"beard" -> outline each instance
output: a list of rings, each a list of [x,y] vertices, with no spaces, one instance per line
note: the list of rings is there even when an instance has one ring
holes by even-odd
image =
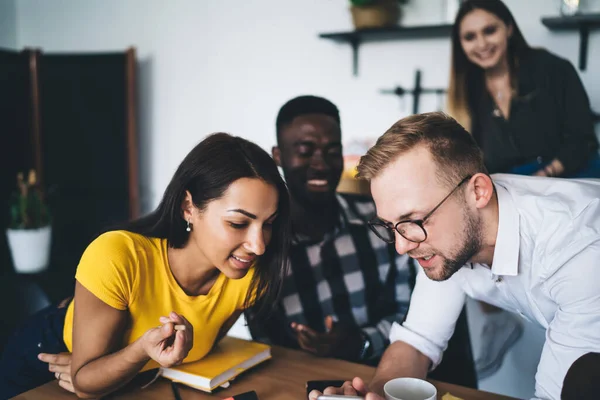
[[[436,281],[444,281],[448,279],[461,268],[480,251],[483,243],[482,236],[482,226],[480,217],[476,215],[472,215],[465,207],[463,213],[466,222],[463,230],[460,235],[460,240],[463,243],[456,255],[451,258],[443,257],[443,264],[440,270],[436,269],[435,270],[423,269],[429,279]]]

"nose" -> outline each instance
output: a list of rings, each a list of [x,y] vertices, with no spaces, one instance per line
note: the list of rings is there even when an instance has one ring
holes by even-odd
[[[401,235],[397,232],[395,234],[395,247],[398,254],[403,255],[416,248],[419,246],[419,243],[412,242],[406,239]]]
[[[311,168],[318,170],[324,170],[328,167],[325,161],[324,155],[322,150],[319,149],[315,151],[314,152],[311,158],[310,163]]]
[[[485,36],[480,34],[481,35],[477,35],[476,39],[476,43],[477,49],[479,49],[480,50],[485,48],[487,44],[487,42],[485,38]]]
[[[248,235],[245,247],[254,254],[258,256],[264,254],[266,247],[266,243],[264,233],[262,229],[255,229],[250,231]]]

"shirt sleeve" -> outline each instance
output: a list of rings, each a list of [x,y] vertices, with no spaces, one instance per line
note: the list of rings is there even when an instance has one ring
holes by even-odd
[[[418,272],[415,287],[413,292],[407,317],[403,324],[394,323],[390,333],[390,342],[402,341],[412,346],[425,355],[432,361],[432,370],[441,362],[443,353],[447,347],[448,342],[454,331],[455,325],[465,301],[465,294],[458,282],[459,277],[454,276],[444,282],[431,281],[423,272],[422,268],[418,268]]]
[[[571,63],[565,60],[561,60],[561,65],[557,70],[559,74],[557,81],[562,83],[556,95],[559,100],[560,107],[563,111],[561,130],[562,145],[557,157],[563,164],[565,168],[565,174],[569,174],[586,165],[590,156],[598,147],[592,116],[589,99],[580,78]]]
[[[565,262],[556,273],[547,279],[544,288],[558,306],[558,310],[548,327],[546,334],[546,338],[536,376],[536,383],[535,396],[541,399],[556,399],[560,398],[564,378],[571,365],[581,356],[589,352],[600,352],[600,282],[598,278],[598,260],[600,260],[600,242],[596,241],[570,259]]]
[[[134,249],[132,241],[127,235],[121,232],[109,232],[100,236],[91,243],[84,252],[77,269],[76,280],[99,299],[115,309],[124,310],[128,308],[133,290],[134,279],[137,259],[134,255]]]

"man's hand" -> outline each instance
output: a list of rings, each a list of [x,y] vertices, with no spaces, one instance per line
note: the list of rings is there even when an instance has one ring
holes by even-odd
[[[38,358],[42,361],[48,363],[48,367],[49,371],[54,372],[59,385],[71,393],[75,393],[71,377],[71,353],[65,353],[55,354],[39,353]]]
[[[332,316],[327,316],[325,320],[326,333],[321,333],[316,331],[305,325],[292,322],[291,327],[296,333],[296,338],[300,347],[305,350],[322,357],[334,357],[352,361],[356,361],[361,351],[361,346],[363,345],[362,332],[358,327],[349,327],[334,323]]]
[[[322,394],[343,395],[365,396],[365,400],[385,400],[384,398],[370,391],[362,379],[356,376],[352,381],[346,381],[340,388],[334,387],[329,387],[325,389],[323,393],[316,390],[311,391],[309,394],[309,400],[316,400],[318,396]]]

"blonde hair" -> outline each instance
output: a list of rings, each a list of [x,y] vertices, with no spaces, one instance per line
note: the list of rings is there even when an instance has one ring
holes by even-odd
[[[434,112],[430,113],[418,114],[401,119],[385,132],[360,160],[358,167],[358,179],[371,180],[376,177],[391,163],[403,154],[419,146],[426,146],[438,168],[438,179],[444,184],[451,186],[455,185],[466,176],[481,172],[487,173],[483,160],[482,152],[471,135],[453,118],[441,112]]]
[[[468,131],[471,132],[472,126],[472,120],[471,113],[469,108],[467,90],[467,84],[466,71],[457,69],[454,62],[452,62],[447,97],[446,112],[450,115],[461,125]]]

